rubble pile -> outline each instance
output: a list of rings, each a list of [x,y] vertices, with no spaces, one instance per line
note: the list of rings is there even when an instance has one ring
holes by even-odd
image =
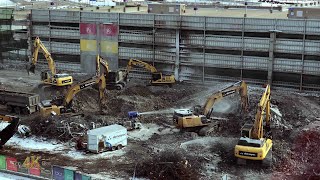
[[[299,162],[297,163],[299,164],[303,164],[303,167],[299,168],[297,167],[295,168],[302,170],[299,172],[304,172],[304,174],[307,174],[320,175],[320,161],[319,156],[320,158],[320,152],[318,149],[320,142],[320,131],[315,130],[311,130],[309,131],[302,131],[300,135],[297,137],[297,141],[293,148],[294,153],[293,158],[294,159]]]
[[[151,86],[145,86],[137,85],[126,88],[124,91],[110,92],[110,95],[107,92],[108,100],[110,96],[110,99],[106,105],[107,107],[112,106],[119,106],[118,102],[115,104],[113,103],[119,101],[122,103],[120,104],[122,111],[126,113],[133,110],[141,112],[156,111],[174,107],[178,101],[182,99],[192,95],[197,90],[194,88],[190,88],[188,89],[184,86],[179,85],[175,85],[174,88],[166,88],[164,91],[163,87]],[[127,115],[122,113],[116,115]],[[114,113],[111,110],[110,113]],[[124,100],[122,101],[118,99]]]
[[[62,141],[68,141],[83,135],[87,132],[87,130],[97,127],[105,125],[105,123],[104,122],[100,120],[96,120],[96,123],[92,124],[89,119],[91,119],[92,118],[85,117],[84,118],[82,114],[77,114],[79,115],[74,115],[71,117],[58,117],[52,116],[54,117],[43,118],[38,116],[32,119],[35,121],[28,121],[32,123],[29,124],[31,131],[32,134],[37,136],[42,137],[49,139],[54,139]]]
[[[317,121],[319,125],[312,127],[308,126],[301,131],[295,138],[293,145],[290,150],[290,154],[279,166],[281,170],[289,174],[296,175],[300,175],[315,176],[320,177],[320,165],[319,167],[320,162],[319,155],[320,157],[320,152],[318,149],[320,142],[320,121]],[[313,126],[316,123],[312,123]]]
[[[186,156],[187,152],[183,151],[171,151],[167,150],[169,151],[164,151],[157,154],[148,159],[144,159],[137,164],[136,169],[136,177],[145,177],[150,179],[165,180],[183,180],[187,179],[194,180],[199,179],[201,176],[199,171],[201,170],[201,161],[197,158],[190,155]]]

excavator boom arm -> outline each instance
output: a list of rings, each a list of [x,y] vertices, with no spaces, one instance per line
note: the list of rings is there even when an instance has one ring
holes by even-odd
[[[208,118],[210,118],[212,110],[213,105],[218,101],[225,97],[237,93],[235,92],[239,92],[241,99],[242,108],[246,113],[248,110],[248,101],[247,86],[245,82],[244,81],[240,81],[222,90],[211,95],[207,100],[204,106],[203,111],[203,115],[204,115]]]
[[[130,61],[128,62],[127,69],[127,73],[126,71],[127,75],[133,67],[133,66],[140,67],[144,68],[148,70],[152,73],[156,73],[157,71],[157,69],[153,66],[147,63],[140,60],[134,59],[130,59]]]
[[[82,90],[92,86],[95,84],[98,84],[99,88],[99,101],[103,101],[101,100],[104,99],[104,94],[106,87],[106,77],[108,73],[109,70],[108,63],[104,60],[98,55],[97,58],[97,62],[96,66],[97,66],[96,76],[94,76],[94,77],[84,81],[72,86],[68,91],[64,99],[63,106],[70,108],[72,100],[76,94]],[[104,69],[105,72],[100,75],[101,71],[100,65],[102,65]]]
[[[96,64],[97,68],[96,66],[96,76],[100,76],[101,72],[101,65],[102,65],[106,72],[104,73],[108,73],[109,71],[109,67],[108,62],[101,57],[99,56],[101,55],[97,55]]]
[[[96,61],[97,69],[96,76],[100,78],[96,80],[99,85],[99,99],[100,101],[105,98],[104,93],[106,89],[106,86],[107,76],[109,72],[109,67],[108,62],[98,55],[97,58],[97,63]],[[104,69],[104,73],[102,75],[101,72],[101,64]]]
[[[263,118],[263,113],[265,113],[266,117],[265,116],[266,123],[266,127],[270,127],[270,89],[270,85],[267,85],[267,86],[258,105],[256,116],[255,115],[255,120],[252,133],[252,137],[255,139],[259,139],[263,137],[263,122],[264,116]]]
[[[49,68],[53,76],[54,75],[56,74],[56,67],[54,61],[51,56],[51,54],[44,45],[39,38],[40,37],[36,37],[35,41],[34,42],[34,48],[35,48],[33,53],[31,66],[29,70],[34,73],[34,69],[36,64],[38,60],[38,58],[39,50],[41,49],[48,63]]]
[[[87,80],[86,80],[75,85],[74,85],[70,88],[69,89],[64,99],[63,106],[68,107],[70,107],[70,104],[75,95],[82,90],[92,86],[97,83],[95,78],[91,78]]]

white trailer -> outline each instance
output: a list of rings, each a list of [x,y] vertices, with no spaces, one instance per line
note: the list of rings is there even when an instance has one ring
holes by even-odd
[[[88,140],[87,149],[91,152],[97,153],[102,152],[108,150],[112,150],[121,149],[122,147],[127,145],[127,128],[117,124],[112,125],[98,128],[97,129],[89,130],[87,134],[88,138]]]

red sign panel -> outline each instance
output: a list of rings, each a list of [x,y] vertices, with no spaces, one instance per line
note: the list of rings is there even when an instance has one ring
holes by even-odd
[[[96,24],[82,23],[80,23],[80,34],[83,35],[96,35]]]
[[[100,32],[101,36],[116,36],[118,33],[118,26],[114,24],[101,24],[100,27]]]
[[[17,159],[16,158],[8,157],[6,159],[6,164],[7,170],[16,171],[18,171],[17,164]]]
[[[35,168],[30,168],[29,170],[29,174],[36,175],[36,176],[40,176],[41,172],[39,168],[33,167]]]

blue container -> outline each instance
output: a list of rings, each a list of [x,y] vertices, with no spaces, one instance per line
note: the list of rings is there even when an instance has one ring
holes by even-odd
[[[80,174],[82,173],[75,172],[74,175],[74,180],[91,180],[91,177],[86,175]]]
[[[82,174],[75,172],[74,176],[74,180],[82,180]]]
[[[129,111],[128,114],[129,119],[137,118],[139,114],[137,111]]]
[[[64,169],[60,167],[54,166],[53,167],[53,179],[56,180],[64,180]]]

